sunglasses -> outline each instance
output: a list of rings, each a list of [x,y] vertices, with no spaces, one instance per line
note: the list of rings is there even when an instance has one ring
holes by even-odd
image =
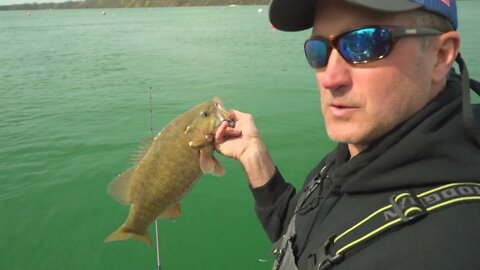
[[[329,38],[321,37],[313,37],[307,40],[304,45],[305,54],[308,62],[313,69],[321,69],[327,66],[329,56],[333,48],[337,50],[345,61],[351,64],[362,64],[372,62],[384,58],[392,51],[395,44],[400,38],[410,36],[426,36],[443,34],[444,33],[436,29],[417,27],[387,26],[368,26],[348,31],[337,36]]]

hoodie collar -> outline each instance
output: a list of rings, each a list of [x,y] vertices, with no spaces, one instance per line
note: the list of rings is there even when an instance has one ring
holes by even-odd
[[[466,135],[462,116],[460,79],[456,76],[450,76],[445,89],[419,112],[411,118],[372,144],[358,155],[350,159],[346,144],[337,145],[335,167],[331,174],[336,184],[340,186],[342,192],[369,192],[400,188],[406,188],[455,182],[478,180],[478,172],[480,164],[480,150]]]

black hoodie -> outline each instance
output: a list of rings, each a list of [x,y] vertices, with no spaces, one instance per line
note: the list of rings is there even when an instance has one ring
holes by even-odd
[[[480,148],[466,135],[462,114],[460,80],[458,76],[450,76],[445,89],[419,112],[371,145],[359,154],[350,159],[346,144],[339,144],[306,178],[305,185],[311,181],[326,164],[323,182],[305,202],[296,218],[296,227],[297,235],[293,243],[294,251],[299,269],[307,269],[307,258],[319,249],[331,235],[342,233],[376,210],[388,204],[391,195],[407,189],[420,192],[448,183],[463,182],[480,182]],[[480,230],[480,201],[476,200],[469,203],[457,204],[429,214],[419,221],[406,225],[377,237],[333,267],[334,270],[353,269],[480,269]],[[270,239],[275,242],[283,234],[290,219],[299,196],[301,192],[296,193],[293,186],[285,182],[278,170],[273,178],[264,186],[252,190],[256,203],[256,212]]]

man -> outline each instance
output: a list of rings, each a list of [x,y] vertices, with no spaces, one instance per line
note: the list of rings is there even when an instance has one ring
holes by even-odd
[[[276,28],[286,31],[297,31],[313,27],[312,36],[304,43],[307,60],[314,69],[320,92],[322,112],[328,136],[339,145],[319,163],[306,178],[304,188],[296,193],[293,186],[285,182],[269,155],[251,115],[237,111],[231,112],[237,126],[231,129],[224,122],[216,133],[216,149],[223,155],[237,159],[244,168],[256,202],[256,212],[270,239],[274,241],[275,269],[479,269],[477,255],[480,245],[480,142],[478,135],[478,110],[470,104],[469,80],[465,65],[459,56],[460,36],[455,30],[458,25],[455,0],[273,0],[270,11],[270,20]],[[456,58],[459,64],[461,76],[451,70]],[[472,87],[478,92],[478,84],[471,80]]]

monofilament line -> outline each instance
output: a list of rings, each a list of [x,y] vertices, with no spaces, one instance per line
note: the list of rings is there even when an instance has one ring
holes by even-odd
[[[159,245],[159,240],[158,223],[158,219],[156,219],[155,222],[156,242],[156,250],[157,266],[157,270],[161,270],[160,254]],[[149,87],[150,93],[150,128],[152,139],[154,135],[153,132],[153,115],[152,96],[152,88],[151,86]]]

